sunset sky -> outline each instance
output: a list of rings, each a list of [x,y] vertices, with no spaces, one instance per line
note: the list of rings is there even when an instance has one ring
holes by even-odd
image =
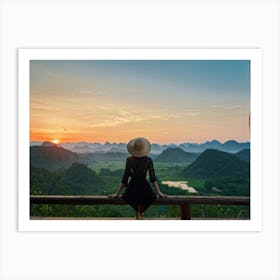
[[[33,60],[30,64],[30,141],[48,141],[71,142],[82,141],[103,143],[107,141],[114,142],[127,142],[131,139],[138,136],[148,138],[151,142],[162,144],[192,142],[204,142],[209,140],[216,139],[222,142],[232,139],[239,141],[249,141],[248,119],[250,111],[250,62],[246,60],[242,61],[232,60],[157,60],[64,60]]]

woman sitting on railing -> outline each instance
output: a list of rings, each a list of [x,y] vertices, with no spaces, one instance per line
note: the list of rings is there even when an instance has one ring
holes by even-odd
[[[128,152],[133,156],[127,158],[126,162],[126,166],[122,181],[117,192],[113,195],[109,197],[115,198],[119,197],[123,189],[126,188],[124,193],[121,197],[130,205],[133,207],[136,213],[136,219],[142,219],[144,211],[151,205],[156,198],[156,194],[152,190],[150,184],[147,182],[146,177],[147,172],[149,171],[149,176],[158,196],[163,198],[168,197],[160,191],[155,174],[153,163],[152,159],[146,155],[151,151],[151,144],[147,139],[143,138],[135,138],[128,143],[127,148]],[[130,181],[128,183],[129,177],[131,177]]]

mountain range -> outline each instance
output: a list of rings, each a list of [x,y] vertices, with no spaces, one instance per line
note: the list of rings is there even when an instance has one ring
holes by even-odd
[[[241,177],[245,178],[249,177],[250,167],[249,163],[242,160],[236,156],[236,155],[220,151],[213,149],[208,149],[199,155],[199,157],[184,169],[183,173],[187,176],[195,178],[202,178],[206,179],[210,178],[231,177]]]
[[[158,155],[168,148],[180,148],[186,152],[193,153],[200,153],[208,149],[214,149],[226,152],[232,153],[236,153],[242,150],[246,149],[250,149],[250,142],[238,142],[234,140],[230,140],[222,143],[217,140],[211,140],[201,144],[197,143],[168,144],[161,145],[153,143],[152,145],[151,154]],[[103,144],[95,142],[91,143],[85,142],[74,142],[76,143],[68,142],[59,144],[59,146],[70,151],[77,153],[85,153],[108,152],[127,153],[127,143],[111,143],[107,141]],[[43,144],[46,145],[51,142],[46,142],[32,141],[29,146],[39,146]]]
[[[111,151],[105,152],[100,151],[89,153],[79,153],[73,152],[53,143],[45,142],[38,146],[30,146],[30,164],[33,166],[46,168],[49,170],[55,170],[61,168],[69,168],[73,163],[78,162],[84,164],[89,164],[103,162],[124,161],[130,155],[126,152],[115,152]],[[150,155],[156,162],[177,163],[184,163],[188,165],[205,157],[205,153],[209,157],[210,151],[214,151],[209,158],[224,155],[222,161],[229,161],[233,156],[235,160],[241,161],[244,163],[250,162],[250,149],[245,149],[235,153],[230,153],[224,152],[214,149],[208,149],[201,153],[189,153],[178,147],[168,147],[158,155],[154,154]],[[211,162],[206,155],[206,159],[202,160]],[[205,170],[205,166],[201,169]]]

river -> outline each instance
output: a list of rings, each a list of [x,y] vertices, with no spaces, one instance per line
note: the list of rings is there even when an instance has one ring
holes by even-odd
[[[168,187],[173,187],[183,189],[181,190],[186,190],[190,193],[198,193],[195,188],[188,186],[188,182],[186,181],[162,181],[161,183],[170,186]]]

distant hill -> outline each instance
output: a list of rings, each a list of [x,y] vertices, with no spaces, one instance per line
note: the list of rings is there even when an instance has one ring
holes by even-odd
[[[245,162],[250,162],[250,149],[243,149],[245,150],[241,150],[240,152],[235,153],[236,156],[242,160],[247,161]]]
[[[156,159],[157,162],[174,162],[178,163],[179,162],[183,162],[187,163],[191,162],[197,158],[198,156],[198,154],[190,153],[186,152],[182,149],[177,147],[170,147],[163,151]]]
[[[192,152],[196,152],[198,153],[203,151],[206,149],[216,149],[222,145],[222,143],[217,140],[213,140],[211,141],[207,141],[204,143],[199,144],[197,143],[184,143],[179,145],[179,147],[180,147],[186,151]]]
[[[184,143],[179,145],[181,148],[188,152],[200,153],[208,149],[214,149],[222,151],[231,153],[235,153],[240,151],[244,149],[249,149],[250,147],[250,142],[247,142],[241,143],[234,140],[230,140],[225,142],[226,143],[222,143],[217,140],[211,140],[213,141],[208,141],[204,143],[200,144],[194,143]]]
[[[92,162],[107,161],[118,161],[123,160],[125,163],[125,159],[130,155],[128,153],[114,152],[94,152],[96,153],[92,153],[84,155],[84,157],[88,159],[88,162]],[[83,158],[83,157],[82,155],[81,158]]]
[[[64,168],[70,167],[72,163],[79,160],[79,159],[77,154],[56,145],[43,144],[45,143],[45,142],[40,146],[34,146],[30,147],[30,164],[33,166],[46,168],[50,170],[52,170],[63,167]]]
[[[57,147],[57,145],[51,142],[46,141],[42,143],[41,146],[42,147]]]
[[[228,141],[227,141],[219,147],[218,148],[219,150],[229,152],[237,152],[243,149],[247,149],[251,147],[250,146],[249,142],[241,143],[238,142],[234,140],[230,140]]]
[[[241,160],[236,156],[231,154],[213,149],[209,149],[200,154],[200,155],[195,161],[185,168],[183,172],[186,176],[205,179],[212,178],[219,178],[228,177],[232,178],[237,177],[249,177],[249,164]]]
[[[208,149],[215,149],[227,152],[234,153],[238,152],[244,149],[250,149],[250,142],[238,142],[234,140],[230,140],[222,143],[217,140],[213,140],[211,141],[207,141],[203,143],[191,143],[171,144],[160,144],[152,143],[151,156],[156,156],[162,153],[166,149],[171,147],[175,147],[180,148],[187,152],[192,153],[200,153]],[[71,142],[61,143],[59,146],[76,153],[85,154],[89,153],[104,152],[102,153],[112,152],[127,153],[127,143],[111,143],[107,141],[103,144],[95,142],[89,143],[84,141],[82,142]],[[31,141],[29,146],[37,146],[43,143],[39,141]],[[54,146],[55,144],[48,142],[43,142],[44,146]]]
[[[85,164],[77,163],[73,163],[70,168],[67,169],[62,178],[62,183],[63,183],[69,186],[75,186],[71,188],[76,194],[77,194],[90,193],[88,192],[96,193],[98,192],[100,188],[104,183],[94,171],[86,166]]]

